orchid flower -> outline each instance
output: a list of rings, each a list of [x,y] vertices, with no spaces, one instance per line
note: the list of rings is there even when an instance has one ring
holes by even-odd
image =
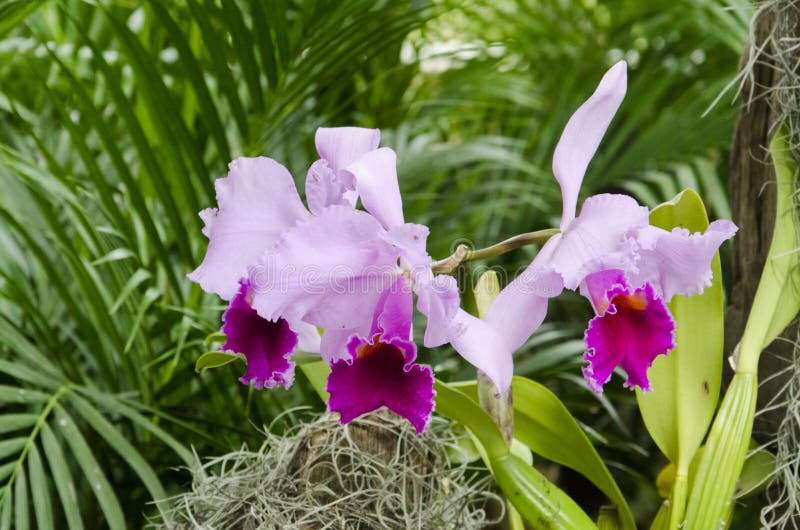
[[[274,245],[287,230],[307,222],[322,212],[327,204],[343,202],[334,193],[355,195],[352,186],[340,186],[341,168],[368,152],[376,149],[379,141],[379,130],[353,128],[318,129],[316,137],[317,150],[322,158],[313,165],[305,184],[311,212],[304,207],[289,171],[274,160],[265,157],[236,159],[230,165],[229,175],[215,182],[218,206],[199,212],[205,224],[203,232],[210,241],[202,264],[187,276],[207,291],[231,302],[223,317],[224,325],[222,330],[228,338],[222,349],[244,354],[248,367],[241,381],[259,388],[282,384],[287,388],[293,383],[294,365],[289,359],[295,348],[312,353],[319,352],[320,335],[313,325],[297,320],[288,320],[279,315],[271,319],[261,318],[252,307],[254,288],[247,278],[250,267],[256,264],[260,256]]]
[[[305,183],[310,213],[303,205],[286,168],[267,158],[235,160],[228,177],[217,182],[219,209],[201,212],[210,242],[204,262],[189,276],[205,289],[232,301],[223,318],[227,341],[222,348],[244,354],[249,368],[241,380],[258,388],[292,384],[295,365],[290,359],[296,349],[320,354],[333,368],[329,383],[330,409],[340,413],[342,422],[384,405],[405,417],[421,432],[427,423],[433,408],[433,378],[430,369],[413,364],[417,351],[411,337],[412,291],[418,295],[418,308],[429,318],[424,340],[430,348],[447,342],[446,331],[459,306],[459,296],[455,280],[448,276],[435,277],[430,269],[432,261],[426,250],[428,227],[405,222],[396,171],[396,155],[390,148],[377,149],[377,131],[353,128],[319,129],[315,142],[322,158],[311,166]],[[352,388],[346,382],[369,380],[381,385]],[[354,208],[359,196],[366,212]],[[316,328],[324,329],[321,339]]]
[[[287,231],[250,271],[250,281],[255,287],[252,306],[263,317],[272,320],[279,316],[324,328],[320,348],[321,355],[333,368],[329,381],[330,409],[341,413],[342,422],[383,405],[408,418],[420,432],[426,424],[433,406],[432,373],[411,364],[417,354],[410,335],[412,292],[418,295],[417,307],[428,319],[423,342],[429,348],[447,342],[446,332],[459,307],[459,296],[455,279],[448,276],[434,276],[431,270],[432,259],[425,251],[428,227],[405,222],[396,171],[396,154],[389,148],[380,148],[366,154],[345,169],[350,175],[366,212],[339,204],[328,205],[318,216]],[[374,382],[383,381],[379,388],[371,384],[357,388],[350,387],[348,382],[365,381],[374,375]]]
[[[586,351],[584,358],[589,364],[583,370],[588,386],[599,394],[615,366],[620,365],[628,375],[624,386],[651,390],[646,371],[658,355],[667,354],[674,346],[675,323],[666,305],[677,294],[688,296],[702,292],[711,282],[711,261],[720,245],[736,233],[737,227],[729,220],[712,221],[704,233],[692,234],[682,227],[669,231],[649,225],[649,211],[630,197],[614,194],[604,194],[587,198],[578,217],[574,216],[578,193],[585,171],[625,94],[626,88],[626,64],[620,61],[609,70],[594,93],[569,120],[554,152],[553,171],[561,187],[564,208],[561,223],[561,234],[548,241],[543,251],[549,251],[548,265],[561,274],[567,288],[580,290],[591,302],[597,316],[591,320],[585,334]]]
[[[399,276],[394,285],[383,294],[375,310],[370,331],[366,336],[352,335],[347,344],[347,357],[334,361],[326,389],[330,394],[329,407],[331,411],[338,412],[343,423],[361,415],[384,406],[410,421],[418,433],[422,433],[430,419],[433,408],[433,374],[430,367],[413,364],[416,357],[416,347],[413,341],[411,323],[413,307],[412,293],[404,277]]]
[[[627,387],[638,386],[647,391],[650,387],[646,373],[655,358],[674,347],[674,322],[666,305],[675,294],[692,295],[700,292],[711,283],[711,260],[722,242],[734,235],[737,229],[731,221],[714,221],[703,234],[691,234],[685,229],[676,228],[671,232],[649,225],[649,210],[627,195],[603,194],[587,198],[576,218],[578,194],[585,172],[626,92],[626,63],[618,62],[606,73],[594,93],[570,118],[554,151],[553,171],[562,191],[563,209],[559,233],[547,241],[529,267],[503,290],[491,306],[485,322],[476,322],[460,314],[458,320],[470,320],[470,332],[452,341],[457,350],[494,347],[497,356],[495,370],[502,375],[492,379],[501,391],[508,387],[513,369],[511,354],[542,324],[547,308],[547,299],[561,291],[561,286],[573,290],[578,288],[591,301],[596,313],[585,334],[587,365],[583,370],[588,386],[599,393],[616,365],[621,366],[628,374]]]

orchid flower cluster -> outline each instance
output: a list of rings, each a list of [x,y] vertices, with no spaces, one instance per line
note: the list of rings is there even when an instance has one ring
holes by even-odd
[[[319,354],[331,367],[327,383],[330,410],[339,413],[343,423],[383,406],[408,419],[419,433],[425,429],[435,405],[432,368],[416,363],[417,350],[411,329],[415,294],[417,309],[428,319],[422,344],[429,349],[450,343],[456,351],[493,381],[500,393],[510,388],[513,371],[512,356],[545,320],[548,301],[566,289],[577,290],[588,299],[595,313],[585,332],[586,352],[583,373],[589,387],[599,393],[618,365],[627,373],[626,386],[650,390],[647,371],[655,358],[674,349],[674,322],[666,304],[676,295],[692,296],[711,284],[710,263],[719,246],[738,230],[731,221],[714,221],[703,234],[679,228],[669,231],[648,225],[649,210],[624,194],[602,194],[587,198],[576,217],[579,190],[585,171],[626,92],[626,64],[620,61],[607,72],[594,93],[570,118],[554,153],[553,170],[562,192],[563,204],[560,232],[546,242],[530,265],[499,294],[482,320],[461,309],[458,287],[453,276],[434,273],[433,261],[426,251],[427,226],[405,222],[393,150],[379,146],[379,130],[348,127],[317,129],[316,146],[320,158],[307,170],[304,205],[288,170],[270,158],[240,158],[231,163],[228,177],[216,180],[217,207],[200,213],[209,242],[205,259],[189,278],[230,303],[223,316],[222,331],[227,337],[223,350],[244,355],[248,367],[240,382],[260,389],[293,384],[296,350]]]

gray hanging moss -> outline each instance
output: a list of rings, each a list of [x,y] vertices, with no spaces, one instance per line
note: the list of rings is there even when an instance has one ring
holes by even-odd
[[[281,436],[267,433],[264,445],[257,451],[242,450],[223,455],[193,469],[192,490],[174,498],[164,521],[152,524],[151,528],[176,530],[193,529],[245,530],[266,529],[316,530],[321,529],[479,529],[496,522],[503,512],[503,502],[491,489],[491,482],[484,472],[465,463],[457,438],[445,420],[436,417],[423,435],[418,436],[408,422],[388,413],[368,414],[343,427],[335,416],[326,414]]]

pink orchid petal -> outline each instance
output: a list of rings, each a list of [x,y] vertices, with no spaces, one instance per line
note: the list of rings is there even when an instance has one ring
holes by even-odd
[[[567,124],[555,149],[553,160],[553,172],[562,189],[563,208],[561,226],[563,231],[575,215],[578,195],[585,172],[601,141],[611,121],[618,109],[625,95],[627,83],[626,62],[620,61],[610,68],[603,77],[595,91],[572,116]]]
[[[650,284],[645,284],[643,288],[633,290],[626,286],[617,285],[606,294],[611,303],[603,315],[592,318],[585,333],[586,351],[584,359],[590,364],[582,369],[588,385],[594,392],[601,393],[603,385],[610,379],[612,372],[617,365],[621,365],[628,375],[625,387],[638,386],[646,391],[651,389],[646,372],[656,357],[666,353],[674,347],[674,321],[662,299],[658,298]]]
[[[193,281],[198,282],[205,291],[215,293],[227,300],[231,299],[239,289],[238,280],[247,275],[248,267],[254,264],[264,251],[272,247],[283,232],[309,216],[301,201],[292,178],[288,171],[281,165],[268,157],[253,158],[239,158],[231,162],[229,176],[215,181],[218,209],[205,209],[200,215],[205,222],[204,234],[209,238],[209,245],[204,259],[200,266],[187,276]]]
[[[375,309],[373,319],[373,325],[369,336],[380,335],[385,338],[397,337],[406,340],[412,340],[413,293],[404,277],[400,276],[391,287],[384,292]],[[415,360],[411,358],[408,362]]]
[[[473,316],[459,308],[451,323],[451,327],[449,331],[449,342],[460,355],[471,364],[483,372],[497,386],[499,393],[507,390],[511,384],[513,373],[513,363],[512,354],[514,350],[508,342],[504,333],[484,321]]]
[[[415,288],[418,296],[417,307],[421,313],[427,317],[427,323],[423,343],[428,348],[438,347],[448,342],[450,338],[451,326],[460,306],[460,298],[455,278],[445,275],[439,275],[427,281],[417,281]]]
[[[365,209],[378,219],[386,229],[404,224],[404,218],[402,208],[402,203],[397,176],[396,165],[396,155],[394,151],[388,148],[380,148],[365,154],[347,166],[346,170],[354,176],[355,185]]]
[[[617,269],[609,269],[589,274],[580,285],[580,293],[584,296],[589,299],[596,314],[602,316],[608,308],[610,302],[606,294],[617,286],[626,286],[624,271]]]
[[[565,288],[576,289],[587,275],[602,270],[615,268],[627,271],[636,268],[636,242],[628,235],[636,229],[648,226],[649,220],[649,213],[646,207],[641,206],[631,197],[615,194],[602,194],[590,197],[584,202],[580,215],[572,221],[562,234],[551,239],[554,248],[548,261],[550,266],[563,276]]]
[[[317,327],[304,322],[299,322],[295,323],[292,323],[291,327],[296,332],[298,339],[297,349],[306,353],[319,354],[321,350],[321,337]]]
[[[320,346],[320,352],[322,359],[331,364],[339,360],[349,358],[350,355],[347,349],[347,345],[351,337],[356,336],[369,336],[371,322],[365,321],[360,327],[349,329],[337,329],[333,328],[325,330],[322,336]]]
[[[298,342],[298,336],[291,328],[288,322],[283,318],[272,321],[261,318],[247,301],[251,294],[249,283],[245,280],[240,283],[240,288],[222,317],[224,324],[221,331],[228,337],[221,349],[243,354],[247,363],[247,372],[239,379],[242,383],[253,386],[258,389],[271,388],[279,384],[289,389],[294,380],[295,363],[289,360]]]
[[[339,127],[335,128],[317,128],[315,139],[316,148],[321,158],[327,161],[327,166],[337,174],[363,155],[378,148],[380,140],[380,131],[376,129],[370,129],[355,127]],[[350,187],[350,183],[344,182]]]
[[[335,173],[328,165],[327,161],[320,159],[312,164],[307,174],[305,187],[306,197],[309,209],[314,215],[320,215],[323,209],[332,205],[344,205],[355,206],[355,201],[348,200],[347,189],[343,182],[339,179]]]
[[[287,231],[274,247],[262,257],[258,266],[250,270],[250,277],[254,291],[253,307],[265,318],[286,317],[293,321],[299,320],[328,329],[344,330],[357,328],[372,319],[374,309],[383,292],[393,284],[397,275],[398,250],[384,240],[380,234],[383,230],[377,221],[367,213],[340,206],[329,206],[320,215]]]
[[[411,223],[404,223],[406,224],[391,226],[384,234],[384,240],[399,249],[400,255],[401,265],[405,268],[409,269],[415,277],[421,275],[426,275],[430,276],[430,267],[432,260],[428,254],[426,248],[426,242],[430,231],[427,226]]]
[[[493,302],[486,316],[486,322],[505,335],[506,343],[512,351],[518,350],[539,327],[545,319],[549,299],[559,295],[563,289],[563,278],[545,265],[551,250],[557,243],[553,243],[549,247],[547,243],[526,270],[505,287]]]
[[[711,261],[721,244],[735,234],[738,229],[732,221],[719,220],[711,223],[703,233],[690,234],[687,229],[679,228],[668,231],[652,226],[645,227],[637,231],[636,238],[639,245],[641,258],[638,273],[631,276],[634,283],[646,281],[652,283],[657,294],[668,302],[677,294],[688,296],[701,292],[712,283]]]

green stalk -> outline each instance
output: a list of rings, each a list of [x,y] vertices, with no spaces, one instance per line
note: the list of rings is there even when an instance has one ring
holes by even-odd
[[[686,469],[680,469],[677,471],[670,500],[671,504],[669,526],[670,530],[679,529],[685,513],[686,503],[686,499],[688,491],[688,464],[685,465]]]
[[[620,530],[622,527],[620,523],[619,516],[616,506],[601,506],[599,513],[597,526],[598,530]]]
[[[452,273],[460,264],[472,261],[491,258],[499,256],[513,250],[534,244],[542,244],[546,242],[553,236],[559,233],[559,230],[552,228],[517,235],[498,243],[482,249],[471,250],[466,245],[462,244],[458,246],[451,256],[435,262],[431,265],[434,273],[447,274]]]

